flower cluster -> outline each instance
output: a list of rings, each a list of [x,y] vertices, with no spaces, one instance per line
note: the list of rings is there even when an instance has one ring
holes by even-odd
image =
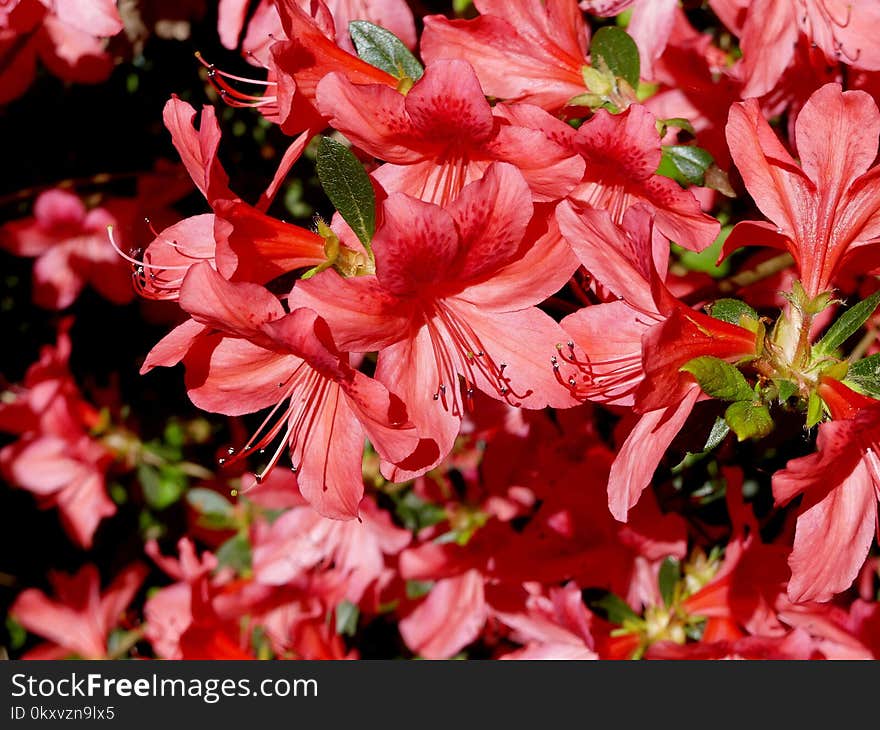
[[[880,478],[880,359],[874,310],[880,300],[880,167],[874,166],[880,140],[878,10],[876,2],[712,0],[696,11],[669,0],[476,0],[458,12],[415,18],[404,0],[221,2],[218,35],[253,71],[234,74],[197,55],[218,105],[168,99],[162,120],[200,198],[200,213],[169,220],[168,196],[106,202],[90,210],[71,191],[44,192],[29,217],[2,226],[0,245],[17,256],[34,257],[34,297],[42,308],[66,309],[87,283],[116,306],[138,297],[168,328],[141,361],[145,382],[180,364],[188,400],[222,427],[194,415],[153,443],[138,434],[137,418],[81,387],[69,369],[71,320],[0,405],[0,428],[16,437],[0,453],[4,478],[58,511],[65,530],[84,549],[116,510],[107,483],[141,494],[158,512],[179,499],[186,504],[185,529],[144,531],[143,556],[123,568],[103,592],[95,565],[53,578],[54,597],[29,587],[10,608],[17,625],[49,640],[27,656],[202,658],[354,658],[365,656],[544,658],[875,658],[880,651],[876,533]],[[286,139],[260,195],[240,195],[239,170],[224,162],[237,139],[223,126],[223,102]],[[280,195],[300,168],[315,174],[326,197],[311,222],[282,220]],[[147,242],[133,246],[134,215],[146,208],[163,211]],[[213,462],[187,456],[212,450]]]

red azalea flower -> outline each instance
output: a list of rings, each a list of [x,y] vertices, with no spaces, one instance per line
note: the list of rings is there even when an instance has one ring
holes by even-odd
[[[434,440],[439,449],[438,460],[448,453],[475,388],[499,400],[529,408],[563,407],[577,403],[567,389],[560,386],[547,364],[558,342],[567,339],[557,323],[534,306],[565,284],[575,265],[559,236],[549,235],[536,240],[526,234],[533,208],[528,187],[521,174],[508,163],[493,163],[482,179],[466,186],[455,200],[444,208],[396,192],[383,203],[384,221],[373,241],[377,274],[343,279],[329,270],[309,280],[298,283],[291,295],[291,306],[310,306],[327,319],[341,347],[355,351],[379,351],[376,377],[400,394],[422,437]],[[464,393],[459,388],[459,376],[465,380]]]
[[[368,588],[383,576],[386,570],[386,555],[395,555],[405,548],[411,540],[411,533],[392,524],[390,515],[377,507],[372,499],[364,498],[359,506],[360,520],[343,522],[326,519],[309,508],[295,507],[287,511],[270,525],[261,525],[254,537],[253,562],[255,580],[266,585],[281,586],[293,584],[314,570],[311,591],[322,596],[326,603],[334,606],[344,599],[356,604],[362,600]]]
[[[194,128],[195,110],[187,103],[173,96],[165,105],[164,120],[177,150],[196,187],[202,192],[214,212],[186,218],[161,231],[145,250],[141,260],[134,259],[117,248],[117,252],[134,266],[134,283],[139,294],[149,299],[177,299],[187,271],[197,263],[207,262],[230,280],[243,280],[263,283],[298,268],[317,265],[326,259],[324,239],[310,231],[278,220],[265,213],[294,162],[299,158],[309,139],[309,133],[301,134],[285,152],[273,179],[254,207],[243,201],[230,190],[228,175],[220,163],[218,155],[221,133],[213,107],[203,106],[199,129]]]
[[[64,309],[73,303],[87,283],[111,302],[123,305],[132,299],[132,293],[126,264],[117,256],[107,238],[107,226],[129,227],[133,211],[122,201],[111,201],[104,207],[88,210],[76,195],[62,190],[51,190],[41,194],[36,200],[33,217],[7,223],[0,230],[0,246],[16,255],[36,258],[33,273],[35,302],[46,309]]]
[[[561,587],[552,586],[545,591],[530,590],[523,591],[522,606],[493,606],[492,615],[512,630],[512,639],[524,645],[523,648],[504,654],[499,658],[523,660],[548,659],[587,660],[598,659],[591,631],[592,616],[583,601],[581,591],[576,584],[570,582]]]
[[[661,159],[661,144],[653,115],[642,105],[632,105],[621,114],[613,115],[601,109],[579,128],[572,141],[574,149],[584,157],[586,164],[585,180],[570,194],[572,199],[610,213],[614,221],[620,224],[627,209],[636,203],[643,203],[653,211],[656,228],[669,239],[688,249],[699,251],[710,245],[718,235],[721,226],[716,219],[702,212],[695,197],[669,178],[655,174]]]
[[[747,221],[739,222],[725,243],[725,252],[742,245],[766,245],[789,250],[796,261],[804,289],[812,298],[829,290],[838,276],[858,257],[860,267],[865,267],[866,257],[877,258],[876,240],[880,233],[880,166],[871,167],[876,156],[880,131],[880,112],[870,95],[860,91],[842,91],[839,84],[827,84],[813,94],[799,113],[795,127],[795,140],[801,164],[796,163],[772,132],[753,99],[731,107],[727,136],[733,158],[758,207],[774,224]]]
[[[277,117],[283,131],[288,134],[294,134],[306,129],[318,130],[326,123],[315,107],[315,94],[318,83],[327,75],[334,72],[342,72],[351,82],[364,84],[377,83],[396,88],[398,79],[337,45],[332,17],[326,5],[320,0],[311,3],[313,14],[311,15],[300,8],[296,0],[278,0],[277,4],[285,34],[288,40],[279,41],[271,46],[272,62],[271,67],[278,77],[274,84],[278,109]]]
[[[756,353],[756,334],[693,310],[678,302],[662,283],[658,269],[665,272],[665,257],[660,257],[653,244],[649,212],[640,205],[625,216],[626,231],[614,226],[607,213],[588,209],[577,211],[566,201],[557,207],[557,217],[563,234],[587,269],[620,300],[587,307],[566,318],[561,324],[573,337],[568,355],[563,348],[553,364],[562,377],[570,364],[578,369],[566,379],[573,393],[590,400],[634,405],[636,411],[643,414],[621,447],[608,479],[609,507],[616,518],[625,521],[628,510],[637,502],[670,443],[686,421],[701,392],[691,376],[681,373],[679,368],[693,358],[706,354],[733,361]],[[584,351],[585,359],[581,361],[572,353],[575,343]]]
[[[416,43],[416,34],[413,14],[405,0],[326,0],[326,7],[332,16],[336,42],[342,48],[351,53],[355,51],[349,32],[349,22],[357,20],[365,20],[388,30],[398,37],[408,48],[413,49]],[[261,0],[252,16],[241,46],[249,53],[263,58],[261,45],[265,44],[264,39],[284,39],[280,16],[276,9],[274,0]],[[247,18],[250,0],[221,0],[218,9],[218,32],[223,43],[229,50],[236,47]],[[298,0],[304,10],[308,10],[311,0]]]
[[[49,639],[49,643],[43,644],[24,655],[24,659],[59,659],[74,655],[83,659],[105,659],[108,655],[107,641],[110,633],[117,625],[124,610],[132,600],[146,575],[146,567],[140,564],[134,564],[123,570],[102,594],[100,587],[100,579],[97,568],[88,563],[72,576],[53,572],[48,576],[57,597],[53,600],[37,589],[27,589],[20,594],[10,610],[10,614],[29,631]]]
[[[113,59],[105,50],[104,38],[116,35],[124,28],[114,0],[8,0],[0,10],[0,103],[5,103],[23,94],[34,78],[37,58],[55,75],[65,80],[80,83],[95,83],[105,80],[113,69]]]
[[[828,63],[844,63],[860,69],[880,70],[880,54],[873,34],[880,25],[880,7],[872,0],[798,0],[794,2],[779,2],[775,0],[710,0],[711,7],[728,27],[740,36],[740,44],[743,52],[742,75],[744,80],[743,97],[759,97],[772,90],[792,61],[800,33],[822,50]]]
[[[478,637],[488,616],[488,609],[485,599],[483,576],[477,570],[471,570],[457,576],[439,580],[433,586],[427,598],[411,613],[399,621],[399,630],[407,646],[416,654],[426,659],[446,659],[451,657]]]
[[[805,631],[792,631],[784,637],[745,637],[735,640],[702,641],[683,645],[665,641],[652,645],[645,654],[645,659],[666,660],[736,660],[804,660],[824,657],[817,655],[816,644]]]
[[[177,582],[162,588],[151,595],[144,605],[145,635],[158,657],[164,659],[182,659],[180,636],[192,624],[192,593],[201,589],[201,584],[208,579],[209,573],[217,567],[216,557],[207,551],[198,557],[194,544],[189,538],[181,538],[178,542],[179,559],[162,556],[155,539],[145,544],[145,551],[162,570]]]
[[[278,299],[257,284],[228,282],[204,262],[189,270],[181,290],[180,305],[193,317],[170,333],[152,350],[142,369],[142,373],[158,365],[171,366],[182,359],[186,368],[189,398],[202,409],[236,416],[274,406],[264,423],[242,451],[242,456],[268,447],[282,433],[281,442],[257,481],[273,468],[288,445],[302,494],[323,515],[338,519],[356,518],[363,491],[361,465],[365,435],[388,462],[401,462],[415,450],[418,440],[402,406],[381,384],[352,368],[346,355],[338,351],[325,322],[309,309],[298,309],[287,315]]]
[[[64,530],[83,548],[91,547],[94,533],[102,519],[116,513],[116,507],[105,492],[106,472],[114,460],[114,455],[88,432],[98,423],[99,415],[94,407],[85,401],[68,370],[71,345],[68,330],[73,321],[67,319],[59,329],[57,345],[44,347],[39,361],[29,368],[22,388],[12,390],[9,398],[0,403],[0,430],[20,435],[19,439],[0,450],[0,469],[8,482],[34,493],[41,509],[58,508]]]
[[[566,195],[581,178],[584,166],[574,153],[547,138],[539,129],[516,124],[493,111],[471,66],[467,62],[439,60],[428,65],[423,75],[405,95],[383,84],[354,85],[343,74],[333,73],[324,78],[317,87],[318,107],[334,126],[356,145],[372,155],[388,162],[372,173],[388,192],[402,192],[442,206],[456,197],[465,185],[480,177],[493,160],[507,161],[518,167],[530,185],[536,201],[553,201]],[[555,121],[536,107],[533,113],[546,116],[548,125]]]
[[[834,420],[820,425],[816,453],[790,461],[785,468],[773,475],[773,492],[777,504],[784,505],[803,493],[798,515],[794,544],[789,560],[792,573],[787,592],[792,601],[827,601],[851,585],[863,563],[873,541],[877,522],[877,502],[880,497],[880,402],[854,392],[838,381],[823,378],[819,387],[819,393],[828,406]]]
[[[569,101],[585,91],[582,69],[587,64],[589,29],[576,3],[564,0],[475,0],[474,5],[482,14],[474,20],[449,20],[441,16],[427,16],[420,46],[423,57],[428,64],[440,59],[457,59],[468,61],[474,68],[483,88],[488,95],[507,101],[526,102],[555,113],[566,107]]]

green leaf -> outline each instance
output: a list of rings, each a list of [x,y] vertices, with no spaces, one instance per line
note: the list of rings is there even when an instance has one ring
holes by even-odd
[[[186,488],[187,478],[178,468],[172,465],[164,465],[158,468],[147,464],[139,464],[137,471],[138,478],[142,488],[144,498],[149,506],[157,510],[163,510],[178,501]]]
[[[729,275],[732,265],[729,257],[718,263],[718,259],[727,237],[733,229],[730,225],[722,227],[714,242],[707,248],[699,252],[691,251],[673,243],[673,248],[681,264],[690,271],[697,271],[705,273],[715,278],[722,278]]]
[[[753,308],[744,302],[740,300],[732,298],[722,298],[711,303],[707,308],[708,314],[714,318],[736,325],[741,325],[743,318],[757,322],[759,320],[759,316]]]
[[[423,68],[401,40],[388,30],[367,21],[356,20],[349,23],[349,33],[360,58],[372,65],[399,79],[409,78],[417,82],[423,74]]]
[[[10,647],[14,650],[20,649],[25,644],[27,637],[27,630],[10,616],[7,616],[5,621],[8,637],[9,635]]]
[[[405,592],[408,599],[414,600],[428,594],[434,585],[434,581],[407,580],[405,586]]]
[[[806,427],[811,428],[816,425],[822,420],[824,409],[823,402],[819,395],[814,391],[810,393],[808,401],[807,408]]]
[[[591,608],[597,609],[606,615],[608,621],[620,625],[627,623],[637,623],[642,621],[641,617],[621,598],[610,592],[597,599],[590,602]]]
[[[398,499],[395,506],[395,513],[405,528],[414,532],[441,522],[447,518],[446,508],[425,501],[418,497],[414,491],[410,490]]]
[[[368,250],[375,231],[375,193],[369,177],[364,168],[351,151],[345,146],[328,137],[323,137],[319,143],[316,168],[319,179],[328,197],[343,218]]]
[[[851,364],[844,382],[866,395],[875,398],[880,398],[880,354],[875,354]]]
[[[658,579],[658,584],[661,596],[664,604],[667,608],[672,606],[674,599],[675,589],[681,574],[679,561],[672,557],[667,557],[662,563],[660,567]]]
[[[708,151],[693,145],[673,145],[663,146],[661,161],[656,173],[671,178],[684,185],[703,185],[706,172],[715,160]]]
[[[789,380],[781,379],[776,381],[778,391],[778,399],[780,403],[785,403],[792,397],[797,394],[799,389],[797,383]]]
[[[250,572],[252,564],[252,553],[250,544],[247,533],[242,532],[235,535],[222,544],[215,553],[218,561],[218,567],[229,567],[239,574],[245,574]]]
[[[725,419],[740,441],[752,438],[761,438],[767,435],[772,431],[774,424],[768,408],[763,404],[743,400],[731,404],[725,411]]]
[[[220,529],[231,526],[234,522],[234,506],[220,494],[212,490],[203,488],[193,488],[186,493],[186,500],[200,515],[199,523],[204,526],[215,529]]]
[[[356,632],[359,618],[359,609],[357,605],[347,600],[344,600],[336,606],[336,633],[341,635],[354,636]]]
[[[813,351],[815,356],[821,357],[830,355],[847,340],[850,336],[856,332],[873,313],[880,301],[880,290],[849,309],[833,323],[826,333],[814,346]]]
[[[118,482],[114,482],[109,485],[109,494],[112,500],[118,505],[125,504],[128,500],[128,493],[125,487]]]
[[[669,127],[677,128],[695,135],[696,133],[691,123],[688,119],[680,117],[675,118],[657,119],[655,123],[657,128],[658,134],[660,137],[664,137]]]
[[[640,62],[638,49],[636,44],[626,31],[614,26],[606,26],[599,29],[593,37],[590,46],[590,51],[593,67],[599,66],[598,60],[601,59],[612,73],[616,76],[623,79],[634,89],[638,86],[640,74]]]
[[[730,428],[726,421],[722,418],[718,417],[713,425],[706,442],[703,448],[703,452],[708,452],[713,450],[719,446],[730,432]]]
[[[296,178],[288,184],[283,197],[284,207],[293,217],[302,219],[307,218],[313,215],[314,211],[313,207],[304,199],[304,184],[302,179]]]
[[[754,398],[754,392],[740,371],[732,365],[721,359],[710,356],[701,356],[691,360],[679,369],[693,375],[704,392],[711,397],[723,400],[738,401],[750,400]]]

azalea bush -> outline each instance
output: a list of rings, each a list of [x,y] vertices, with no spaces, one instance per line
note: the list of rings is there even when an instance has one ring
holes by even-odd
[[[880,247],[880,40],[880,5],[870,0],[779,2],[740,0],[457,0],[451,4],[395,0],[222,0],[218,3],[13,0],[0,7],[0,101],[8,140],[52,124],[51,141],[12,149],[3,186],[4,351],[0,419],[5,551],[0,570],[8,656],[27,658],[875,659],[880,647],[877,505],[880,494]]]

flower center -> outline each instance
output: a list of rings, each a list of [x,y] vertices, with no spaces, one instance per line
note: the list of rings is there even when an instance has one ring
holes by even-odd
[[[121,248],[115,238],[113,226],[108,226],[108,237],[111,245],[119,256],[132,265],[132,283],[137,294],[144,298],[156,300],[173,300],[179,298],[180,288],[186,273],[193,265],[202,261],[214,262],[214,256],[188,250],[176,240],[166,238],[157,232],[148,218],[144,219],[155,238],[154,243],[169,248],[169,256],[177,260],[185,260],[190,259],[191,263],[172,265],[152,261],[154,253],[149,251],[142,253],[138,250],[125,253]]]
[[[232,107],[240,108],[244,107],[259,108],[266,114],[271,115],[278,111],[277,98],[275,94],[266,93],[259,95],[247,93],[233,86],[230,82],[234,82],[262,87],[267,91],[276,91],[277,83],[273,81],[255,79],[239,76],[216,68],[213,64],[206,61],[200,53],[196,53],[196,58],[207,70],[208,79],[226,104]]]
[[[531,390],[519,394],[512,388],[506,363],[496,361],[486,350],[480,337],[461,315],[441,301],[433,302],[426,314],[425,321],[433,352],[438,378],[433,399],[442,403],[443,407],[455,416],[461,417],[466,409],[471,410],[474,390],[479,384],[484,389],[488,387],[513,406],[520,406],[520,400],[531,394]],[[458,376],[464,379],[464,401],[458,384]]]
[[[296,473],[303,461],[313,428],[325,407],[331,406],[335,413],[340,397],[338,384],[322,375],[303,361],[299,362],[286,382],[277,383],[282,395],[254,434],[239,452],[230,446],[228,453],[230,458],[219,459],[220,466],[230,465],[255,452],[262,454],[283,430],[283,435],[265,467],[255,475],[256,483],[261,483],[276,465],[288,444],[292,471]],[[332,442],[332,432],[327,439],[328,444]],[[326,491],[326,473],[324,479]]]

